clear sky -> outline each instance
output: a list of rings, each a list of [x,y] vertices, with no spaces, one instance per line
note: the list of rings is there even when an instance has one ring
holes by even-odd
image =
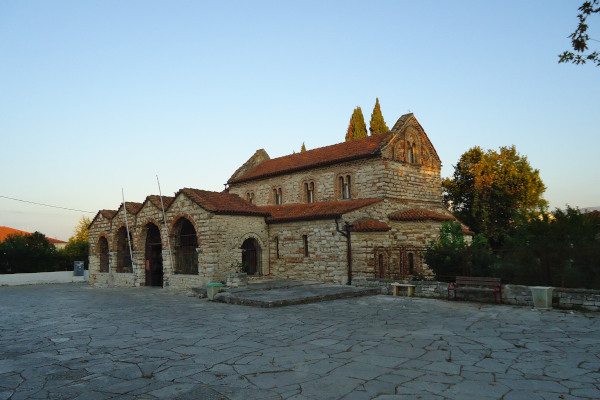
[[[413,112],[429,136],[443,162],[442,176],[450,176],[461,154],[477,144],[487,150],[512,145],[539,171],[547,187],[545,197],[553,208],[568,205],[583,207],[600,206],[600,157],[597,149],[600,126],[600,67],[557,64],[557,55],[571,46],[568,36],[575,28],[580,0],[454,1],[74,1],[0,1],[0,196],[83,210],[118,209],[123,187],[126,200],[142,202],[148,194],[158,194],[156,174],[166,196],[185,186],[220,192],[230,175],[260,147],[276,158],[299,150],[304,141],[308,149],[342,142],[354,107],[361,105],[367,124],[377,96],[389,128],[404,113]],[[66,241],[83,213],[44,207],[0,198],[0,225],[43,233]],[[591,37],[600,39],[600,15],[589,17]]]

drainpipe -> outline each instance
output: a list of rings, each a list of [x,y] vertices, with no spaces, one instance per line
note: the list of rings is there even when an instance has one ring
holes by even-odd
[[[336,231],[346,237],[347,245],[347,279],[348,277],[347,285],[351,285],[352,281],[352,259],[351,240],[351,236],[350,229],[353,225],[346,222],[344,225],[344,230],[340,230],[339,225],[338,218],[335,219],[336,227]]]

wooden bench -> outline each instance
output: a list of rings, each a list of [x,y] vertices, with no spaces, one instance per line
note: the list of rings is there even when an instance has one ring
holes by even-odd
[[[396,282],[391,284],[393,288],[393,296],[398,296],[400,287],[408,288],[407,289],[407,295],[408,297],[412,297],[414,296],[414,292],[416,285],[408,284],[401,284]]]
[[[456,293],[458,290],[489,291],[493,290],[495,303],[498,304],[498,297],[501,305],[503,302],[502,297],[501,278],[485,277],[477,277],[457,276],[455,282],[450,282],[448,285],[448,300],[450,300],[450,291],[453,291],[453,298],[456,299]]]

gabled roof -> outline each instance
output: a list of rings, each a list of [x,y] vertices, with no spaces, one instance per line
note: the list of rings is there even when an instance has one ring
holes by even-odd
[[[332,219],[340,217],[344,214],[351,212],[366,206],[374,204],[383,200],[382,199],[363,199],[339,201],[296,204],[269,206],[263,206],[259,208],[271,215],[266,219],[271,223],[275,223],[305,220]]]
[[[161,196],[157,195],[148,195],[141,208],[148,202],[152,203],[155,207],[162,211],[161,198]],[[166,196],[162,196],[162,202],[164,205],[165,211],[170,206],[174,199],[174,197]]]
[[[363,138],[306,151],[286,156],[263,161],[255,167],[238,177],[238,171],[232,176],[228,182],[230,184],[238,183],[310,169],[329,165],[337,163],[372,157],[378,155],[383,146],[393,136],[389,133],[370,136]]]
[[[401,221],[423,221],[427,220],[440,221],[445,221],[454,220],[455,218],[449,215],[436,212],[431,210],[414,208],[412,209],[395,212],[389,215],[390,220]]]
[[[29,232],[23,231],[8,227],[3,226],[1,227],[0,228],[0,242],[2,242],[10,235],[21,235],[23,236],[32,234]],[[66,242],[58,239],[47,237],[46,238],[50,243],[57,244],[68,243]]]
[[[142,203],[132,202],[125,202],[126,208],[126,212],[129,214],[135,215],[136,214],[140,211],[142,207]],[[123,208],[123,204],[122,202],[115,214],[115,215]]]
[[[100,210],[95,216],[87,227],[89,230],[99,216],[102,215],[105,219],[109,219],[110,220],[117,214],[117,210]]]
[[[351,232],[385,232],[390,231],[391,227],[385,223],[374,219],[365,219],[357,222],[353,224],[353,225],[350,229]]]
[[[268,214],[255,205],[234,194],[222,192],[215,192],[189,188],[183,188],[176,193],[175,198],[180,194],[184,194],[191,200],[207,211],[217,214],[266,216]]]

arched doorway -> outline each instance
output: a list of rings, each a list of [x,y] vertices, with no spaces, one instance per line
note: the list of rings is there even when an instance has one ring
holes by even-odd
[[[174,236],[175,262],[175,274],[187,274],[198,275],[198,240],[195,228],[191,222],[187,219],[182,217],[178,220],[174,226]]]
[[[132,265],[131,251],[134,251],[130,247],[132,240],[131,234],[127,235],[126,227],[122,227],[117,231],[116,238],[117,260],[117,264],[116,273],[129,273],[133,272]]]
[[[163,271],[162,248],[161,236],[158,228],[154,223],[150,223],[145,226],[146,231],[145,254],[145,286],[156,286],[163,287]]]
[[[99,272],[105,273],[109,272],[109,251],[108,242],[105,236],[101,236],[98,242],[99,256],[100,265]]]
[[[243,242],[242,247],[242,263],[245,267],[246,271],[248,275],[255,275],[260,272],[260,246],[255,238],[248,238]]]

